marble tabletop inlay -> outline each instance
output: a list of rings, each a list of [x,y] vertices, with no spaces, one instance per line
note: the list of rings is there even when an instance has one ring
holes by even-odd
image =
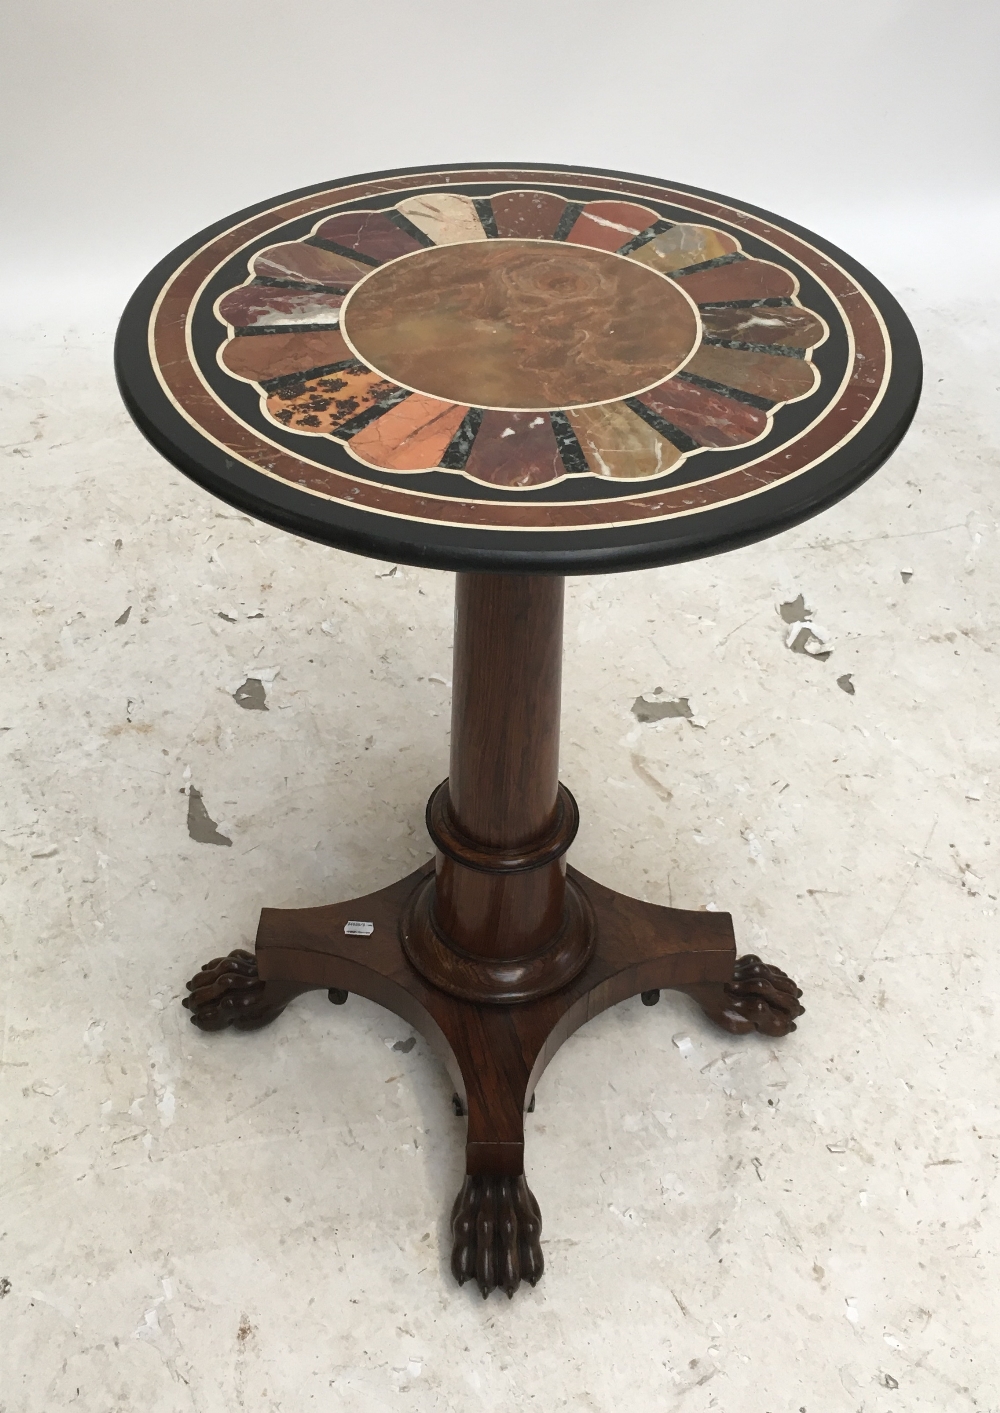
[[[344,313],[344,332],[361,359],[403,385],[451,401],[516,410],[566,407],[621,398],[667,378],[690,356],[699,340],[698,314],[692,303],[673,283],[622,257],[561,242],[498,239],[489,242],[483,241],[423,251],[372,272],[355,289]]]
[[[906,319],[878,283],[820,239],[721,197],[644,177],[570,169],[454,167],[353,178],[265,203],[192,241],[148,297],[146,332],[133,339],[163,399],[197,439],[176,454],[189,469],[200,455],[223,457],[213,486],[245,475],[256,488],[255,512],[288,492],[301,525],[350,523],[376,543],[415,536],[427,545],[475,542],[487,556],[507,554],[503,540],[531,559],[531,544],[635,546],[643,562],[663,562],[714,526],[759,522],[754,500],[793,507],[833,495],[824,466],[852,466],[852,445],[866,447],[858,463],[874,468],[894,414],[879,411],[898,368],[915,404],[920,359]],[[891,342],[898,335],[906,351],[902,366]]]
[[[828,337],[825,321],[798,301],[798,280],[786,267],[744,251],[736,235],[699,222],[666,220],[651,206],[618,199],[570,200],[552,191],[518,189],[473,195],[438,191],[405,196],[387,211],[349,211],[320,219],[304,237],[259,249],[248,261],[250,279],[217,300],[217,317],[230,328],[220,365],[237,377],[259,385],[263,417],[301,435],[333,437],[364,465],[399,474],[438,470],[517,493],[582,475],[613,482],[672,477],[694,453],[752,444],[768,434],[776,408],[811,396],[821,379],[810,353]],[[265,336],[253,350],[243,348],[250,335]],[[502,427],[489,411],[510,412]],[[520,412],[537,412],[542,420],[514,418]],[[328,339],[325,359],[315,339]]]

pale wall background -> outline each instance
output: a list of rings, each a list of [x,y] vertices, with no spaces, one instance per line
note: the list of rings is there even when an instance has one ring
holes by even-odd
[[[742,198],[810,225],[849,249],[896,289],[917,282],[934,299],[997,292],[1000,100],[1000,9],[989,0],[716,0],[703,6],[669,0],[509,0],[501,5],[454,0],[301,0],[285,6],[273,0],[6,0],[0,51],[5,315],[26,318],[51,311],[63,323],[70,310],[116,311],[147,268],[182,239],[219,216],[283,190],[354,172],[455,160],[551,160],[656,174]]]

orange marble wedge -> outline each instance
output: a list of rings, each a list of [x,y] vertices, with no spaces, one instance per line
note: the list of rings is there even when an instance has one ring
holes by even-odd
[[[370,464],[391,470],[404,471],[428,470],[436,467],[469,409],[464,405],[445,402],[438,399],[415,393],[366,426],[351,439],[350,446],[353,453]]]

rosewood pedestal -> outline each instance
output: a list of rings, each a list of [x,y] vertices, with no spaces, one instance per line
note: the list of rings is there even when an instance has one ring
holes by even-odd
[[[534,1284],[542,1272],[541,1215],[524,1176],[524,1114],[543,1069],[567,1036],[600,1011],[639,992],[649,1002],[665,987],[690,993],[716,1023],[737,1034],[756,1029],[775,1037],[794,1031],[801,992],[784,973],[752,956],[737,960],[730,915],[665,908],[620,895],[567,867],[565,856],[580,823],[574,797],[557,781],[564,583],[561,577],[460,574],[457,583],[450,777],[429,797],[426,826],[436,849],[435,862],[372,895],[325,907],[262,911],[254,955],[241,951],[209,962],[190,982],[186,1004],[201,1029],[257,1028],[274,1020],[293,997],[313,988],[362,994],[402,1016],[424,1035],[447,1065],[468,1120],[465,1179],[454,1205],[452,1269],[459,1282],[474,1278],[485,1296],[498,1285],[512,1295],[524,1278]]]
[[[821,510],[874,472],[904,435],[920,393],[920,355],[905,315],[875,279],[831,245],[772,215],[656,179],[597,171],[475,166],[365,175],[286,195],[225,220],[170,254],[136,292],[122,320],[115,357],[121,390],[138,425],[171,462],[216,495],[286,530],[358,553],[457,572],[451,772],[427,802],[433,861],[378,893],[327,906],[261,912],[255,952],[235,951],[201,968],[184,1003],[202,1030],[263,1028],[299,993],[323,987],[338,1004],[355,991],[393,1010],[423,1032],[450,1070],[468,1125],[466,1175],[452,1213],[454,1276],[509,1293],[542,1274],[541,1215],[525,1178],[523,1117],[543,1069],[568,1034],[603,1009],[639,992],[650,1005],[665,987],[688,992],[714,1022],[734,1033],[788,1034],[802,1010],[798,989],[781,970],[737,953],[730,915],[663,908],[615,892],[566,866],[579,821],[575,800],[557,778],[564,575],[660,566],[756,541]]]

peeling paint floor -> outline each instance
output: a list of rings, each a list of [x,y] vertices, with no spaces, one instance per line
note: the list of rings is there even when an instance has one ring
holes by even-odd
[[[562,772],[584,811],[574,862],[604,882],[658,902],[733,910],[741,946],[785,967],[803,987],[807,1014],[787,1041],[737,1040],[714,1030],[683,996],[620,1005],[571,1038],[542,1080],[529,1126],[529,1179],[543,1209],[546,1274],[537,1289],[485,1301],[448,1275],[447,1209],[461,1178],[463,1134],[443,1071],[402,1021],[357,997],[338,1008],[312,993],[261,1034],[201,1036],[178,1004],[185,980],[207,958],[252,941],[258,908],[327,902],[384,885],[426,856],[423,801],[446,772],[452,586],[449,576],[375,563],[295,540],[216,503],[160,460],[128,422],[112,384],[109,338],[88,332],[9,343],[3,355],[3,671],[0,694],[4,1149],[0,1225],[0,1407],[7,1413],[62,1409],[197,1413],[545,1408],[745,1413],[994,1413],[1000,1406],[998,1221],[997,976],[1000,623],[994,311],[934,313],[905,295],[928,356],[926,399],[910,438],[877,478],[823,517],[766,544],[680,568],[571,582],[568,599]]]

